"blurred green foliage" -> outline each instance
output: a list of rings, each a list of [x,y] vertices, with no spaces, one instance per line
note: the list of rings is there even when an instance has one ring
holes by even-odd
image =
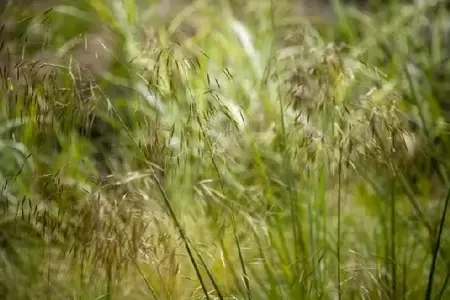
[[[3,299],[147,299],[447,299],[450,264],[446,216],[449,197],[449,171],[447,126],[449,115],[447,100],[449,11],[445,1],[386,1],[364,5],[332,1],[320,5],[290,1],[177,1],[98,0],[88,1],[11,2],[1,16],[0,42],[0,292]]]

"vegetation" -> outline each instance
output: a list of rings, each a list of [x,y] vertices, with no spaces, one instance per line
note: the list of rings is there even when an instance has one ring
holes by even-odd
[[[421,1],[419,5],[394,0],[359,8],[335,0],[313,12],[299,16],[302,7],[290,0],[212,1],[200,0],[161,5],[159,1],[127,0],[120,1],[82,0],[24,4],[10,2],[1,17],[0,47],[0,294],[3,299],[443,299],[450,297],[450,242],[447,209],[450,197],[447,123],[450,119],[448,97],[450,12],[445,1]]]

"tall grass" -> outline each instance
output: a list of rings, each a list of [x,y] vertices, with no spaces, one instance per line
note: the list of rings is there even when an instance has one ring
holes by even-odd
[[[1,34],[0,176],[1,193],[0,222],[0,295],[7,299],[353,299],[446,299],[449,274],[447,208],[449,202],[445,84],[448,73],[445,33],[449,17],[444,1],[427,1],[421,6],[397,3],[366,13],[333,0],[336,20],[314,25],[291,14],[294,4],[289,1],[192,1],[166,18],[162,17],[153,1],[64,1],[50,10],[22,10],[10,4],[3,14],[5,25]]]

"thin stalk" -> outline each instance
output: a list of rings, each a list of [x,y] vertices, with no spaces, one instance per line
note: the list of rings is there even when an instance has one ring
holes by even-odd
[[[154,173],[153,178],[157,184],[159,190],[163,197],[163,199],[168,209],[170,215],[181,237],[184,242],[188,255],[193,266],[202,288],[204,294],[207,300],[211,299],[210,298],[207,289],[197,263],[194,257],[191,249],[186,235],[173,210],[172,206],[168,197],[158,177]]]
[[[236,225],[233,214],[230,214],[230,218],[232,222],[233,232],[238,252],[240,262],[243,273],[244,281],[248,298],[250,300],[252,299],[251,295],[249,278],[247,272],[243,256],[238,238],[236,232]],[[200,118],[196,118],[202,130],[202,134],[207,143],[207,146],[210,153],[211,161],[213,165],[217,175],[221,188],[223,194],[225,195],[225,191],[224,184],[222,178],[220,174],[219,168],[214,158],[213,153],[212,147],[209,139],[207,136]],[[217,291],[220,299],[223,299],[219,289],[212,277],[212,276],[208,270],[208,274],[213,283],[213,284]]]
[[[394,176],[392,179],[391,190],[390,208],[391,208],[390,212],[391,216],[390,215],[391,223],[391,250],[390,248],[391,256],[391,285],[392,299],[397,299],[397,269],[396,246],[396,204],[396,200],[395,196],[396,190],[396,171],[395,167],[391,161],[391,166]],[[394,151],[394,147],[390,147],[390,157],[393,157]],[[391,137],[394,142],[396,132],[394,130]]]
[[[392,299],[397,299],[397,268],[396,263],[397,265],[396,256],[396,207],[395,190],[396,182],[395,184],[395,177],[392,182],[391,201],[391,228],[391,250],[390,248],[391,256],[391,269],[392,275],[391,273],[392,278],[391,283],[392,295]]]
[[[340,146],[339,149],[339,154],[338,177],[338,202],[337,215],[338,213],[337,219],[338,217],[337,224],[337,243],[336,247],[337,251],[337,279],[338,299],[340,300],[342,299],[341,280],[341,267],[340,269],[341,263],[341,197],[342,163],[342,146]]]
[[[444,207],[441,218],[439,226],[439,229],[436,241],[434,244],[433,249],[433,256],[428,279],[427,288],[425,295],[425,300],[431,300],[432,290],[436,266],[437,259],[439,252],[441,241],[443,231],[447,212],[448,206],[450,199],[450,189],[449,187],[447,194],[444,205]]]
[[[236,244],[238,250],[239,258],[242,269],[244,280],[245,288],[246,286],[247,298],[250,300],[252,300],[252,294],[251,294],[249,278],[245,265],[244,259],[240,245],[239,239],[238,239],[236,231],[236,226],[235,221],[233,215],[231,218],[232,222],[233,232]]]
[[[290,171],[290,156],[286,148],[286,129],[283,102],[279,83],[277,86],[277,94],[279,102],[280,117],[282,136],[282,150],[284,153],[284,158],[283,160],[286,173],[285,173],[288,186],[289,199],[290,205],[290,212],[294,242],[295,264],[294,284],[300,276],[300,267],[299,263],[301,259],[300,249],[298,248],[304,249],[303,240],[301,237],[301,230],[299,222],[298,209],[296,200],[293,194],[293,188],[292,175]],[[275,7],[273,0],[271,0],[270,20],[275,39],[277,38],[276,30],[277,26],[276,25],[274,9]],[[277,60],[275,60],[275,79],[280,82]],[[271,54],[275,56],[276,54],[275,43],[273,43],[271,49]]]
[[[445,277],[444,283],[437,297],[436,296],[436,300],[438,300],[442,299],[443,295],[445,291],[448,286],[448,284],[450,281],[450,272],[447,272],[446,279]]]

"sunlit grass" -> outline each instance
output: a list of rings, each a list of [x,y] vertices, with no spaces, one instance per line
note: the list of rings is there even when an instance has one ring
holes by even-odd
[[[291,2],[253,1],[243,3],[194,1],[168,19],[159,16],[156,3],[144,1],[80,1],[76,4],[65,2],[49,11],[24,12],[10,5],[5,12],[7,22],[21,16],[17,26],[6,25],[2,35],[0,96],[5,99],[0,106],[0,177],[1,190],[0,223],[0,294],[7,299],[73,298],[78,299],[370,299],[446,299],[449,262],[446,217],[448,182],[445,91],[442,83],[448,76],[444,35],[448,14],[437,0],[419,8],[401,4],[370,14],[335,4],[336,24],[312,26],[305,18],[298,20],[289,14]],[[418,38],[426,24],[431,32],[429,43]]]

